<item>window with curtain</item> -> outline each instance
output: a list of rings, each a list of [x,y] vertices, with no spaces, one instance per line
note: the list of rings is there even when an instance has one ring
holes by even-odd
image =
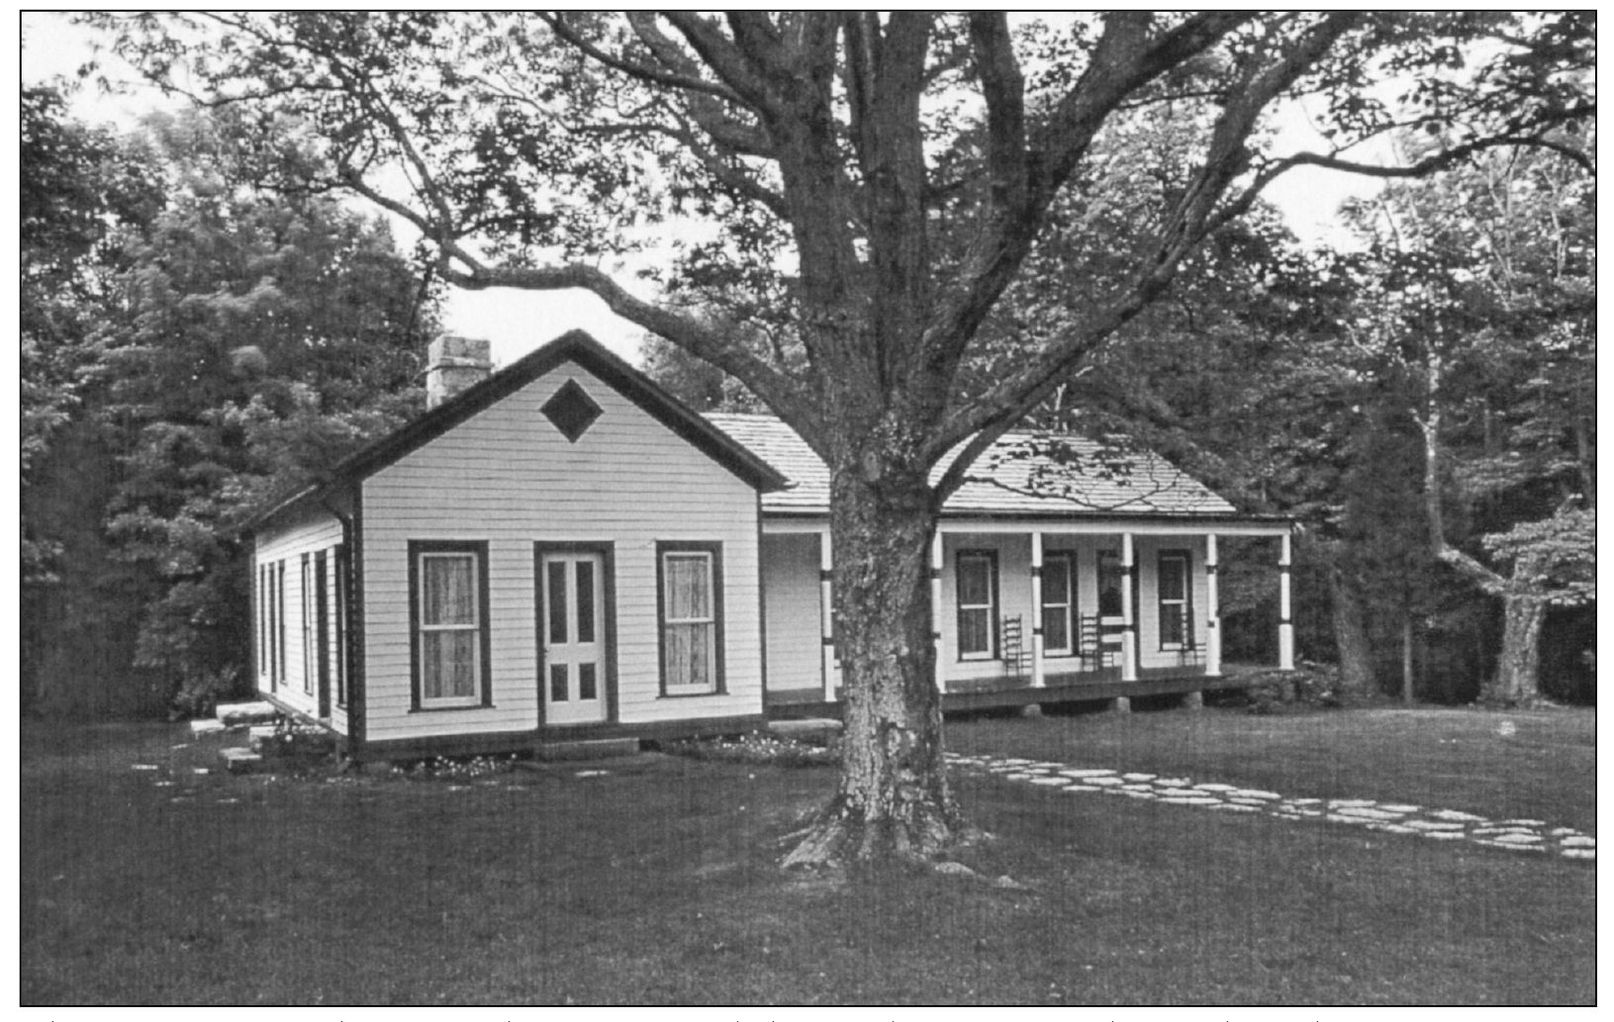
[[[995,654],[995,633],[997,583],[995,554],[989,551],[959,551],[956,562],[958,640],[959,659],[991,659]]]
[[[716,546],[698,549],[663,545],[659,557],[663,689],[666,694],[697,694],[721,691],[721,657],[720,554]]]
[[[416,630],[414,652],[416,708],[440,708],[477,705],[487,701],[487,641],[485,599],[486,548],[479,544],[421,544],[412,544],[412,597]]]
[[[1041,574],[1042,611],[1041,616],[1045,656],[1071,656],[1074,652],[1076,606],[1075,577],[1075,554],[1071,552],[1051,552],[1045,554]]]
[[[1159,555],[1157,579],[1160,645],[1162,649],[1178,649],[1191,645],[1191,602],[1189,584],[1189,554],[1185,551],[1164,551]]]

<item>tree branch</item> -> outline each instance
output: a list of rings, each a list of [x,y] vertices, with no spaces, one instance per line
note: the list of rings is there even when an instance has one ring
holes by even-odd
[[[543,267],[485,266],[468,256],[461,256],[472,268],[466,271],[444,266],[441,271],[447,282],[470,291],[498,288],[539,291],[579,288],[598,296],[615,314],[665,338],[741,380],[805,437],[809,431],[822,432],[822,422],[813,393],[802,393],[801,381],[790,378],[739,343],[730,342],[699,322],[633,296],[603,272],[593,267],[577,264]]]
[[[594,61],[644,83],[660,85],[692,93],[703,94],[739,104],[741,100],[733,91],[717,83],[708,81],[684,68],[669,72],[624,59],[602,49],[576,33],[558,13],[534,12],[563,41]],[[650,46],[652,52],[665,63],[672,64],[655,46]],[[640,28],[635,19],[630,18],[630,24],[638,34]]]

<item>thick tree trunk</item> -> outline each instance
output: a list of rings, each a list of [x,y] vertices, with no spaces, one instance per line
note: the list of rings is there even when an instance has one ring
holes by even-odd
[[[1526,705],[1540,701],[1539,674],[1539,642],[1548,602],[1538,594],[1516,592],[1505,596],[1503,601],[1504,627],[1502,643],[1495,676],[1481,692],[1481,702],[1506,706]],[[1521,563],[1515,571],[1516,577],[1530,571],[1532,566]]]
[[[1339,661],[1341,699],[1345,701],[1365,701],[1379,695],[1373,666],[1371,645],[1367,631],[1365,609],[1354,582],[1336,566],[1330,573],[1333,626]]]
[[[838,791],[783,862],[787,867],[931,859],[966,830],[948,786],[944,759],[940,698],[935,685],[928,553],[936,522],[923,476],[869,483],[840,471],[833,486],[831,525],[834,556],[835,636],[845,676],[843,761]]]

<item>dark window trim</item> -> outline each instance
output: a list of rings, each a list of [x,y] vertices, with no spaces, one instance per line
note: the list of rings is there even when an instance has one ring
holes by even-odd
[[[1080,656],[1079,625],[1079,586],[1077,573],[1079,562],[1077,550],[1045,550],[1043,556],[1044,570],[1049,560],[1058,559],[1066,563],[1067,595],[1066,607],[1068,648],[1062,652],[1049,652],[1045,644],[1044,657],[1050,659],[1072,659]],[[1041,574],[1042,582],[1042,595],[1046,606],[1047,573],[1045,569]],[[1046,644],[1046,628],[1040,607],[1037,625],[1042,628]]]
[[[256,609],[255,618],[257,633],[257,675],[260,680],[270,676],[269,658],[268,599],[267,566],[259,562],[256,574]]]
[[[1193,590],[1193,562],[1192,551],[1187,548],[1164,548],[1157,551],[1155,583],[1156,595],[1156,629],[1158,650],[1165,651],[1193,650],[1197,648],[1195,642]],[[1167,646],[1164,638],[1163,622],[1165,605],[1162,598],[1160,565],[1164,560],[1173,557],[1179,557],[1184,561],[1183,586],[1184,642]]]
[[[318,653],[316,640],[313,567],[310,552],[300,553],[299,568],[300,598],[299,602],[302,655],[303,691],[305,695],[314,696]]]
[[[657,630],[659,694],[661,698],[693,698],[726,694],[725,624],[723,555],[723,543],[718,541],[680,541],[656,541]],[[667,554],[704,553],[711,554],[714,628],[714,678],[711,690],[669,692],[666,671],[665,649],[666,626],[665,559]]]
[[[334,642],[336,651],[334,697],[337,708],[346,708],[348,704],[348,634],[347,619],[350,599],[348,574],[350,570],[348,548],[344,543],[333,546],[332,566],[334,586],[334,604],[333,612]]]
[[[534,591],[539,727],[552,726],[556,729],[615,723],[618,719],[617,631],[615,581],[615,542],[579,542],[537,541],[533,548],[533,581]],[[604,721],[573,725],[549,725],[546,718],[547,699],[546,695],[547,673],[544,653],[547,624],[547,609],[544,602],[544,580],[541,575],[543,556],[550,553],[589,553],[601,555],[603,560],[601,587],[601,595],[604,607],[604,684],[606,703],[606,716]]]
[[[449,712],[492,707],[490,622],[491,612],[489,597],[488,564],[489,545],[487,541],[439,540],[410,540],[408,544],[409,630],[411,676],[411,712]],[[428,706],[423,704],[420,652],[420,622],[419,562],[422,555],[443,553],[470,554],[476,556],[478,579],[479,679],[480,699],[470,704]]]
[[[318,716],[322,719],[328,719],[331,715],[331,676],[330,665],[332,655],[330,621],[330,596],[329,591],[330,553],[326,548],[315,552],[313,574],[315,587],[316,645],[318,652],[316,675]]]
[[[999,642],[999,617],[1001,610],[998,551],[991,548],[962,548],[955,551],[954,560],[955,631],[954,643],[957,662],[990,662],[1000,659]],[[990,650],[985,657],[976,652],[966,656],[962,647],[963,618],[962,591],[960,566],[965,557],[984,557],[989,563],[989,580],[991,592],[991,605],[989,609],[987,630]]]

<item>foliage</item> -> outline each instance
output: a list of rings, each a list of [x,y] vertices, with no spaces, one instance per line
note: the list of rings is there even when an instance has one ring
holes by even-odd
[[[793,767],[834,765],[839,762],[840,755],[835,743],[828,745],[816,745],[763,732],[749,732],[740,736],[711,739],[685,739],[662,744],[662,752],[703,760]]]
[[[55,205],[39,199],[38,235],[63,240],[49,276],[86,280],[79,308],[88,327],[49,350],[24,338],[24,386],[44,395],[62,378],[44,352],[73,367],[70,400],[38,400],[36,419],[70,423],[107,457],[112,491],[78,508],[116,563],[69,580],[76,595],[123,569],[143,579],[135,666],[156,669],[185,709],[201,706],[233,678],[245,677],[250,598],[242,533],[252,513],[315,477],[364,441],[392,429],[420,408],[414,378],[431,320],[432,294],[381,223],[348,212],[327,194],[264,191],[265,177],[289,179],[307,156],[308,130],[288,122],[246,125],[232,113],[153,116],[138,135],[124,140],[69,124],[58,135],[99,139],[108,153],[140,152],[142,160],[96,164],[109,178],[79,190],[54,185]],[[85,544],[83,530],[25,511],[23,535],[40,545]],[[96,195],[162,194],[119,221],[108,217]],[[49,505],[48,490],[70,484],[59,472],[31,487],[25,474],[25,508]],[[29,627],[60,637],[70,623],[55,614]],[[51,183],[66,175],[41,170],[34,176]],[[50,683],[71,686],[83,680],[56,678]]]

